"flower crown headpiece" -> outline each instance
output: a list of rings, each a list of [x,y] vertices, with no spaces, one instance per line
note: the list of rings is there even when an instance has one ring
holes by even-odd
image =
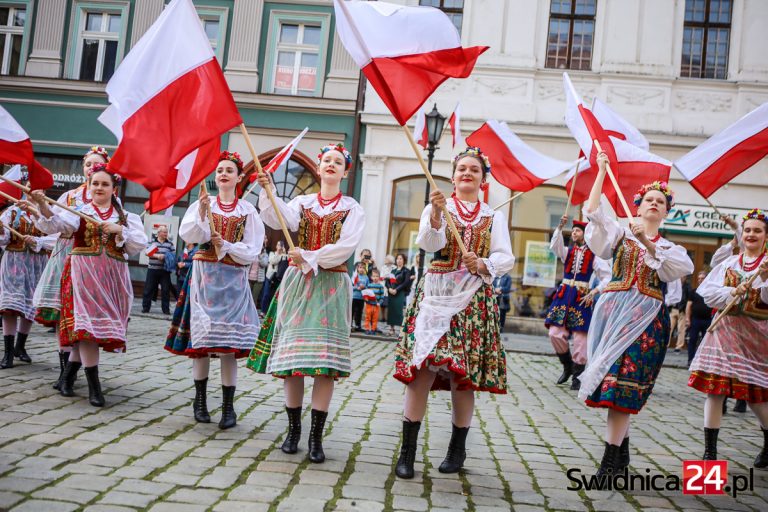
[[[768,215],[763,209],[756,208],[747,212],[743,217],[743,222],[754,219],[762,221],[768,223]]]
[[[330,144],[325,146],[321,148],[320,152],[317,157],[318,158],[318,162],[322,159],[323,155],[329,151],[337,151],[341,153],[344,157],[345,161],[345,170],[350,170],[352,163],[352,158],[350,153],[341,142],[336,144]]]
[[[634,203],[636,207],[640,206],[642,199],[649,191],[654,190],[658,191],[664,194],[668,202],[670,207],[674,206],[674,194],[666,181],[655,181],[652,183],[643,185],[634,196]]]
[[[468,156],[474,157],[480,160],[482,168],[485,174],[491,172],[491,165],[490,161],[487,156],[483,153],[479,147],[474,147],[468,146],[465,150],[461,152],[454,157],[453,161],[454,167],[461,158]]]
[[[243,162],[239,153],[235,152],[224,151],[220,153],[218,161],[226,160],[231,162],[235,164],[239,172],[243,172]]]
[[[103,163],[96,163],[88,170],[87,175],[88,179],[97,172],[104,172],[112,176],[116,187],[120,185],[122,181],[122,177],[120,175],[110,172],[107,165]]]
[[[85,155],[84,159],[90,156],[95,154],[100,156],[108,163],[110,159],[108,151],[104,147],[98,146],[92,146]]]

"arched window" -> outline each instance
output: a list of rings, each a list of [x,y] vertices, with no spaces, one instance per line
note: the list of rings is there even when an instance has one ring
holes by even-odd
[[[416,243],[416,237],[418,233],[420,217],[424,207],[425,188],[427,184],[426,178],[422,175],[403,177],[394,181],[393,185],[390,212],[389,233],[387,247],[387,254],[393,254],[402,253],[407,255],[408,263],[410,266],[419,249]],[[438,176],[434,176],[436,184],[449,197],[453,190],[450,180]],[[427,254],[425,261],[429,262],[432,258],[432,254]]]

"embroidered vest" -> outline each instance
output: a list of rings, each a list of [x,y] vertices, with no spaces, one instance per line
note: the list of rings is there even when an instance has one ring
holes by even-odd
[[[493,216],[483,216],[475,225],[464,226],[454,213],[450,213],[468,251],[476,253],[479,258],[487,258],[490,253]],[[435,253],[429,269],[433,273],[446,273],[458,270],[461,263],[461,251],[453,235],[446,228],[447,242],[445,247]]]
[[[763,303],[760,297],[760,290],[750,288],[745,300],[743,300],[729,311],[728,315],[738,316],[742,315],[760,320],[768,320],[768,304]],[[749,276],[744,276],[735,269],[727,268],[725,276],[725,281],[724,285],[728,287],[736,287],[742,282],[747,280]]]
[[[656,271],[652,269],[644,263],[645,250],[635,241],[624,237],[622,241],[613,251],[613,257],[612,278],[604,290],[606,292],[627,291],[636,283],[639,293],[662,301],[666,290],[666,284],[661,281]]]
[[[236,243],[242,241],[246,226],[247,216],[233,216],[229,217],[216,213],[212,213],[213,222],[215,231],[221,235],[223,239],[231,243]],[[225,255],[220,261],[216,255],[214,246],[209,242],[200,244],[198,250],[192,260],[212,262],[218,262],[234,266],[247,266],[239,263],[232,259],[229,254]]]
[[[37,237],[44,236],[44,234],[36,228],[27,215],[21,215],[19,219],[19,226],[13,228],[23,235],[27,235]],[[4,250],[11,252],[25,252],[25,251],[33,253],[32,248],[28,246],[24,243],[23,239],[10,232],[10,241]],[[11,218],[8,224],[12,228],[19,214],[19,209],[14,208],[11,213]],[[47,254],[50,252],[46,250],[41,250],[39,254]]]
[[[349,210],[339,211],[335,211],[322,217],[313,212],[311,209],[302,207],[298,233],[298,247],[303,249],[312,251],[317,250],[326,245],[335,243],[339,240],[344,222],[349,214]],[[324,270],[336,272],[347,272],[346,262],[333,268]]]
[[[123,262],[127,261],[122,248],[117,246],[115,234],[105,235],[102,230],[101,226],[85,220],[81,218],[79,226],[73,237],[73,248],[71,254],[75,255],[92,256],[100,255],[105,252],[109,257]],[[125,225],[122,223],[118,222],[119,225]]]
[[[593,272],[594,253],[585,245],[579,246],[573,245],[568,249],[568,253],[564,267],[564,279],[570,279],[576,281],[590,282]],[[581,258],[579,262],[577,255],[581,252]],[[578,269],[576,266],[578,263]]]

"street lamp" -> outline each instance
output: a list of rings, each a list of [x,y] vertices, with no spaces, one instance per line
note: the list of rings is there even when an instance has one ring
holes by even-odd
[[[428,144],[427,148],[428,156],[428,169],[431,174],[432,171],[432,165],[435,151],[442,134],[446,120],[445,116],[441,115],[434,104],[432,111],[425,115],[428,135]],[[417,283],[424,274],[425,252],[421,247],[419,250],[419,263],[417,273]],[[429,204],[430,188],[429,181],[425,179],[425,195],[424,202],[425,206]]]

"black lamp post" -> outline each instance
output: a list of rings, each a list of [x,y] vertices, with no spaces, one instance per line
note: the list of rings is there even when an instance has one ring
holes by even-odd
[[[432,173],[432,165],[435,151],[442,134],[444,128],[445,122],[447,118],[439,113],[435,104],[430,112],[426,114],[426,123],[428,135],[428,144],[427,148],[428,156],[428,170]],[[425,251],[420,248],[419,251],[420,259],[417,274],[417,282],[423,277],[425,260]],[[425,179],[425,195],[424,202],[425,206],[429,204],[430,188],[429,181]]]

